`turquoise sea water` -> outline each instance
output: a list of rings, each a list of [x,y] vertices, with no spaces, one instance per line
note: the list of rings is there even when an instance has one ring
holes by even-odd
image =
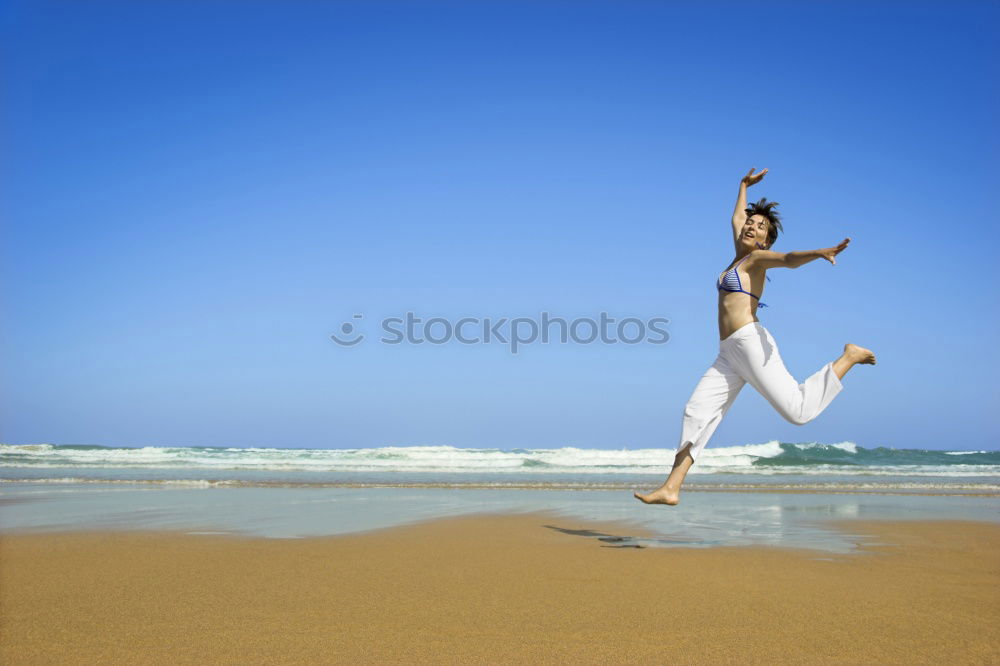
[[[0,445],[0,481],[32,480],[56,483],[115,482],[121,481],[181,485],[341,486],[518,487],[578,489],[619,489],[659,483],[673,464],[673,449],[604,450],[567,447],[552,449],[478,449],[443,446],[386,447],[365,449],[321,449],[190,447],[133,447],[32,445]],[[689,474],[690,485],[705,489],[750,488],[797,488],[807,490],[937,491],[1000,494],[1000,451],[934,451],[915,449],[866,448],[852,443],[786,443],[774,441],[758,444],[706,448]]]

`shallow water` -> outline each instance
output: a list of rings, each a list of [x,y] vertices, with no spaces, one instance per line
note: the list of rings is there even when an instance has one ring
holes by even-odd
[[[8,481],[0,486],[0,531],[111,529],[167,529],[198,533],[224,533],[273,538],[298,538],[362,532],[438,518],[485,512],[530,512],[544,510],[568,518],[599,521],[623,521],[641,526],[656,536],[644,539],[629,533],[626,525],[613,541],[617,545],[651,547],[697,547],[759,545],[807,548],[834,553],[856,552],[866,538],[830,526],[830,519],[956,519],[1000,522],[1000,498],[956,495],[933,496],[906,494],[883,495],[866,493],[686,492],[679,507],[641,504],[628,490],[591,490],[361,487],[175,487],[144,483],[42,483]]]

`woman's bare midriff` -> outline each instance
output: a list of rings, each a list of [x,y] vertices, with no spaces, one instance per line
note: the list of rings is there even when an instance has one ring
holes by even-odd
[[[751,296],[737,292],[720,292],[718,306],[718,320],[720,340],[724,340],[741,327],[751,322],[760,321],[756,316],[757,303]]]

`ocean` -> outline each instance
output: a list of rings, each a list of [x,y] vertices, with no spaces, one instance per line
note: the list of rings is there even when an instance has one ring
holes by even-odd
[[[29,481],[55,483],[120,482],[201,486],[424,487],[460,488],[621,489],[659,484],[672,467],[673,449],[583,449],[571,447],[548,449],[457,448],[450,446],[402,446],[342,449],[199,447],[118,447],[36,444],[32,445],[0,445],[0,482]],[[921,449],[866,448],[853,443],[790,443],[774,441],[758,444],[706,448],[688,475],[688,489],[828,490],[890,492],[1000,493],[1000,451],[936,451]]]
[[[632,497],[632,489],[650,490],[662,484],[673,462],[673,449],[510,449],[407,446],[349,449],[198,447],[114,447],[52,444],[0,445],[0,531],[111,529],[163,529],[277,538],[299,538],[361,532],[439,518],[477,513],[546,511],[569,518],[641,525],[657,538],[619,535],[617,543],[639,547],[706,547],[722,545],[761,545],[809,548],[844,553],[863,547],[863,537],[832,526],[833,519],[958,519],[1000,522],[1000,451],[935,451],[919,449],[868,448],[852,443],[794,443],[774,442],[706,448],[687,477],[679,507],[648,506]]]

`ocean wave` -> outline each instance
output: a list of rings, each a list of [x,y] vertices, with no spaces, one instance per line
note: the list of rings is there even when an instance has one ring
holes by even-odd
[[[461,448],[450,446],[396,446],[350,449],[301,449],[214,447],[114,447],[42,444],[14,445],[0,444],[0,468],[105,470],[152,469],[156,470],[306,472],[328,473],[397,472],[421,472],[469,474],[661,474],[671,469],[675,448],[640,449],[584,449],[570,446],[550,449],[513,449]],[[775,440],[763,443],[705,448],[692,472],[699,474],[867,474],[967,476],[1000,476],[1000,451],[938,451],[919,449],[866,448],[849,441],[829,444],[815,442],[788,443]]]

